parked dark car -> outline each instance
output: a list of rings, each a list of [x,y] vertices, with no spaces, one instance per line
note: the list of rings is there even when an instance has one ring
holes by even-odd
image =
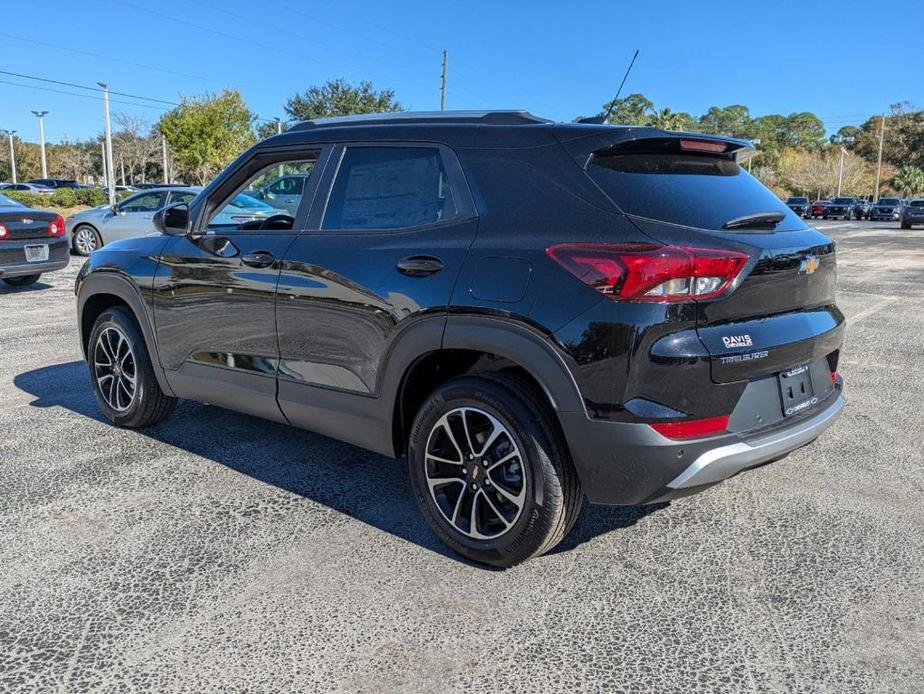
[[[880,198],[878,202],[873,206],[869,218],[875,221],[896,221],[900,220],[906,203],[900,198],[890,197]]]
[[[791,197],[787,199],[786,204],[793,212],[803,218],[811,216],[811,204],[807,197]]]
[[[53,189],[66,188],[77,189],[82,186],[75,180],[71,179],[49,178],[43,178],[41,179],[32,179],[26,182],[36,185]]]
[[[924,224],[924,198],[916,198],[909,201],[902,209],[901,224],[901,229],[911,229],[912,225],[919,224]]]
[[[869,216],[872,209],[872,203],[866,198],[858,198],[857,203],[857,210],[856,219],[860,220],[863,219],[869,219]]]
[[[19,287],[34,284],[42,274],[66,267],[69,261],[69,244],[66,234],[64,220],[55,212],[32,209],[4,195],[0,195],[0,280],[11,286]]]
[[[856,197],[835,197],[826,207],[823,214],[823,219],[836,219],[840,218],[845,220],[858,219],[858,205]]]
[[[811,218],[818,218],[823,217],[825,209],[830,203],[830,201],[825,199],[820,199],[812,203],[811,210]]]
[[[191,202],[158,210],[153,222],[165,234],[126,239],[94,251],[76,279],[79,330],[100,409],[119,427],[146,427],[166,418],[179,397],[197,400],[310,429],[391,457],[406,456],[415,497],[434,532],[450,547],[476,561],[507,567],[553,548],[574,525],[584,497],[597,504],[641,505],[687,495],[809,443],[832,424],[844,406],[837,369],[845,319],[834,303],[835,253],[833,241],[810,227],[738,164],[754,152],[745,141],[647,128],[553,123],[522,112],[363,115],[302,123],[247,150]],[[211,222],[238,193],[293,174],[309,174],[296,212],[216,227]]]

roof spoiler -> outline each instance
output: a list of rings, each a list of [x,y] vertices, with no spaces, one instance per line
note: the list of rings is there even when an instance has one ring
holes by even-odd
[[[732,160],[740,164],[746,161],[757,152],[749,141],[701,133],[667,131],[648,127],[605,127],[594,129],[593,133],[569,137],[560,137],[560,143],[585,169],[595,155],[607,153],[631,153],[646,154],[687,152],[711,155]]]

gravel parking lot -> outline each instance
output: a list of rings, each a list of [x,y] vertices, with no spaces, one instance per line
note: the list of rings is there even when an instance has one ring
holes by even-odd
[[[811,446],[694,497],[651,508],[586,508],[572,536],[554,553],[508,571],[492,571],[462,562],[433,538],[414,505],[403,465],[323,437],[200,404],[182,402],[171,419],[144,433],[116,429],[100,419],[77,344],[73,282],[80,260],[27,291],[0,287],[0,691],[228,690],[349,692],[544,691],[715,692],[719,691],[920,692],[924,678],[924,357],[924,230],[900,231],[897,224],[820,222],[839,243],[839,302],[849,321],[841,368],[850,405],[836,428]]]

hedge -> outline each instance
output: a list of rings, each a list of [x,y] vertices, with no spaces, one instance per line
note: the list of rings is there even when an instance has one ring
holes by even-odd
[[[82,188],[78,189],[62,188],[56,190],[49,195],[18,191],[3,190],[0,194],[16,200],[32,208],[54,207],[65,208],[70,208],[84,205],[92,207],[107,203],[108,199],[105,191],[97,188]],[[117,198],[121,199],[125,196],[120,194]]]

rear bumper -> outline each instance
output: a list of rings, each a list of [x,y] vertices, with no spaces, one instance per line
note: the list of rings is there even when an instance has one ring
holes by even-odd
[[[776,459],[813,441],[833,424],[840,415],[846,403],[844,396],[839,394],[834,402],[821,412],[797,425],[769,435],[716,448],[702,454],[679,475],[667,485],[671,489],[685,489],[717,483],[747,469]]]
[[[69,257],[62,260],[50,260],[46,262],[39,262],[15,265],[0,265],[0,278],[26,276],[36,274],[42,274],[64,268],[68,265]]]
[[[727,434],[711,438],[688,441],[666,439],[645,424],[631,424],[590,420],[582,413],[558,413],[587,498],[591,503],[611,505],[636,505],[666,500],[696,492],[748,469],[780,458],[812,441],[836,422],[846,402],[842,394],[840,379],[829,397],[810,412],[791,419],[769,431],[752,434]]]

